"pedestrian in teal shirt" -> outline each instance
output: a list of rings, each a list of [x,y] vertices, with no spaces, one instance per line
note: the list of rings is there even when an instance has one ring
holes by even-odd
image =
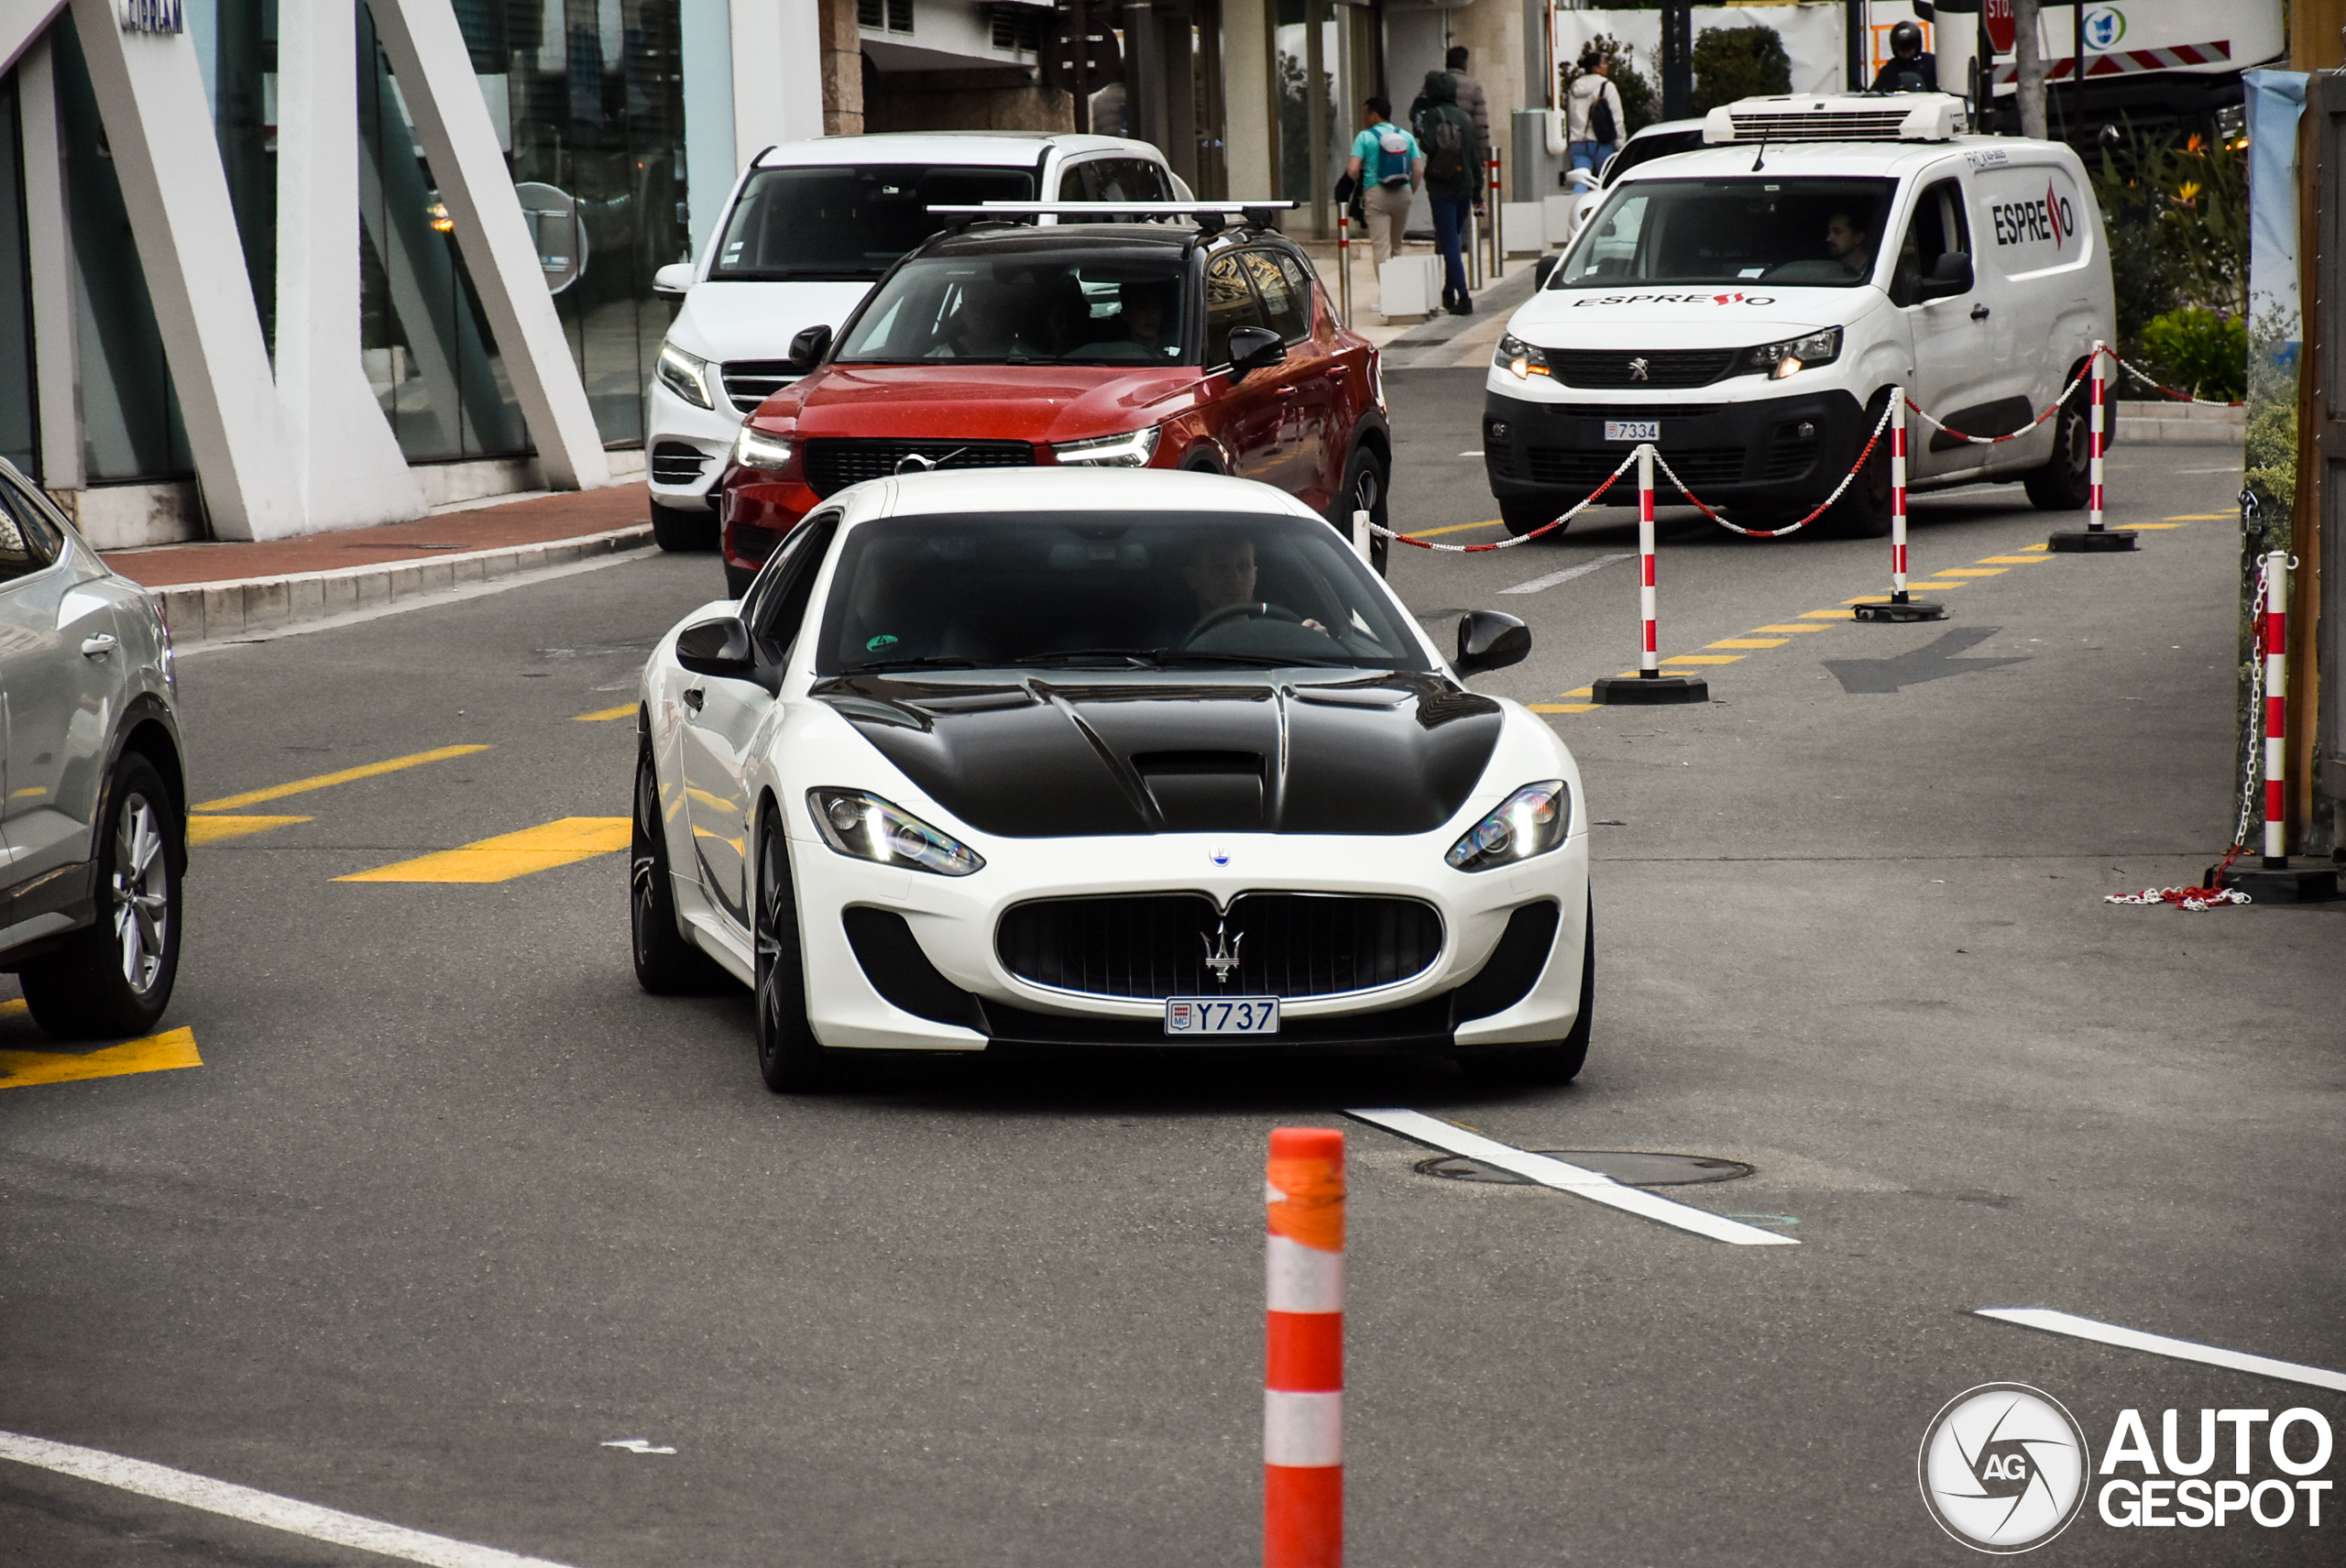
[[[1390,123],[1390,102],[1378,96],[1365,100],[1366,126],[1354,138],[1347,173],[1364,188],[1363,205],[1374,260],[1379,267],[1402,248],[1411,200],[1423,174],[1424,157],[1413,134]]]

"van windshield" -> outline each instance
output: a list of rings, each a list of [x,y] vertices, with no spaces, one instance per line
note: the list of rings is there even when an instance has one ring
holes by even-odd
[[[869,364],[974,363],[1170,364],[1179,362],[1185,326],[1183,261],[1174,247],[1152,246],[1093,250],[1062,247],[1003,257],[928,256],[908,261],[869,298],[834,356],[835,362]]]
[[[913,165],[792,166],[758,170],[746,183],[730,214],[710,278],[717,280],[873,280],[948,221],[930,215],[930,205],[1035,199],[1035,172],[1029,169]]]
[[[1635,181],[1617,186],[1555,273],[1552,288],[1590,289],[1639,285],[1723,286],[1759,283],[1784,286],[1851,287],[1872,277],[1896,181],[1886,178],[1775,179],[1763,174],[1746,178]]]

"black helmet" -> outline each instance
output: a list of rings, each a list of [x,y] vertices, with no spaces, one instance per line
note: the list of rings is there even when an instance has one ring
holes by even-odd
[[[1891,29],[1890,38],[1891,51],[1894,55],[1904,55],[1911,51],[1919,55],[1923,45],[1923,34],[1918,25],[1912,21],[1901,21]]]

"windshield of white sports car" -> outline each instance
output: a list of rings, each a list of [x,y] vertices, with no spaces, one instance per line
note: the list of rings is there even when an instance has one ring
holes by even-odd
[[[1420,671],[1430,667],[1418,640],[1359,556],[1324,521],[1268,514],[1106,512],[915,516],[871,521],[847,533],[822,619],[816,668],[823,676],[920,669],[1331,667]]]
[[[1871,278],[1881,249],[1883,226],[1897,182],[1877,178],[1777,178],[1764,173],[1749,177],[1675,180],[1646,179],[1619,183],[1584,231],[1550,285],[1558,289],[1615,288],[1630,285],[1852,287]]]

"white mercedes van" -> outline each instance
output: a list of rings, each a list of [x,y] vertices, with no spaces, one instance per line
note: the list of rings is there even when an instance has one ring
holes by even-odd
[[[2113,294],[2101,218],[2079,159],[2062,144],[1957,134],[1962,102],[1943,93],[1746,99],[1710,112],[1703,147],[1626,171],[1539,291],[1512,316],[1487,378],[1483,434],[1488,481],[1511,532],[1529,532],[1594,490],[1637,444],[1651,441],[1691,493],[1747,524],[1771,525],[1808,512],[1850,471],[1895,387],[1946,427],[1992,436],[2028,428],[2086,364],[2095,340],[2114,341]],[[2083,389],[2021,439],[1990,446],[1955,441],[1910,416],[1909,483],[1913,489],[2020,480],[2038,508],[2072,510],[2087,503],[2088,400]],[[1825,521],[1845,532],[1879,536],[1891,527],[1887,439]],[[1634,490],[1617,485],[1606,500],[1634,503]]]
[[[718,523],[710,498],[744,418],[769,396],[812,367],[793,348],[805,328],[839,325],[893,262],[945,224],[928,215],[928,206],[996,200],[1188,201],[1189,192],[1152,144],[1108,136],[1005,132],[945,132],[828,137],[771,147],[748,162],[699,259],[663,267],[655,276],[655,291],[685,300],[667,334],[647,393],[646,433],[652,529],[663,550],[709,550],[717,545]]]

